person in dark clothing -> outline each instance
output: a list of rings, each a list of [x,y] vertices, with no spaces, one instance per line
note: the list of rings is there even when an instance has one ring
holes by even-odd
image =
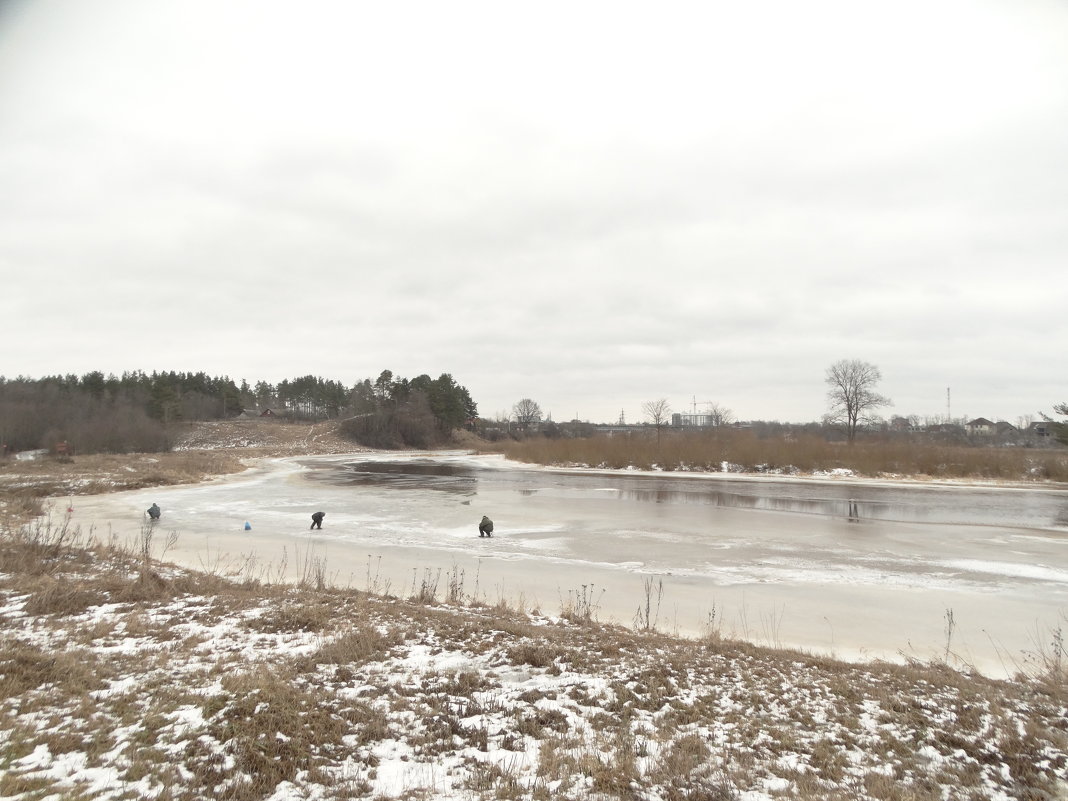
[[[488,517],[484,515],[479,525],[480,537],[492,537],[492,534],[494,526],[493,522]]]
[[[323,518],[325,517],[325,513],[320,511],[312,514],[312,523],[310,527],[312,529],[316,528],[321,530]]]
[[[152,521],[156,521],[160,519],[161,514],[161,510],[159,506],[154,502],[151,507],[147,511],[148,515]]]

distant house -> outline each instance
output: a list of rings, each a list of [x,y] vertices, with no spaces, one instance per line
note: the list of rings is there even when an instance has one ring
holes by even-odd
[[[985,418],[977,418],[965,424],[965,431],[968,436],[993,436],[996,432],[996,424]]]
[[[959,435],[963,433],[963,429],[960,425],[949,423],[942,423],[940,424],[933,424],[926,427],[926,432],[931,434],[952,435]]]
[[[1019,433],[1019,428],[1004,420],[996,422],[996,432],[998,436],[1011,436]]]
[[[1033,422],[1025,429],[1025,433],[1029,436],[1040,439],[1050,438],[1053,434],[1052,427],[1048,421]]]
[[[909,418],[897,415],[891,417],[889,425],[890,430],[898,432],[906,432],[915,430],[913,423]]]
[[[274,412],[268,408],[261,411],[255,408],[246,408],[236,417],[239,419],[256,419],[264,417],[270,417],[274,416]]]

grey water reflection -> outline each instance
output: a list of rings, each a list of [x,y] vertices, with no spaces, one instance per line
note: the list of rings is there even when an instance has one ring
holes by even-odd
[[[746,480],[678,475],[647,476],[532,469],[499,469],[473,463],[421,457],[407,459],[354,461],[317,466],[310,478],[342,485],[400,491],[432,491],[472,496],[482,493],[513,492],[522,497],[553,497],[625,504],[698,505],[825,516],[856,522],[875,520],[883,521],[1020,526],[1038,528],[1068,529],[1068,492],[1051,490],[1006,488],[886,485],[812,480]]]
[[[959,524],[1002,525],[1041,528],[1068,528],[1068,493],[1063,491],[997,488],[886,485],[812,480],[778,481],[773,478],[747,481],[685,477],[613,477],[609,482],[603,476],[593,477],[568,475],[568,479],[589,486],[595,484],[615,488],[620,501],[668,504],[701,504],[745,509],[818,515],[839,518],[854,522],[866,520]]]
[[[746,493],[715,490],[641,490],[619,489],[617,494],[620,500],[644,503],[675,504],[695,504],[734,508],[810,514],[844,518],[856,522],[862,519],[880,519],[917,520],[925,517],[924,510],[918,507],[903,504],[896,507],[892,504],[854,499],[822,498],[813,498],[773,495],[765,495],[757,489]]]

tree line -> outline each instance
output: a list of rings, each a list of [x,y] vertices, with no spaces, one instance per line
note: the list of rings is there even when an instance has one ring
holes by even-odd
[[[477,417],[477,407],[466,388],[456,383],[450,374],[443,374],[435,380],[424,374],[412,379],[396,377],[390,370],[384,370],[373,383],[368,378],[353,387],[350,397],[353,415],[342,424],[342,431],[353,439],[370,447],[392,448],[401,447],[432,447],[446,441],[454,431]]]
[[[874,413],[877,408],[894,405],[891,399],[877,391],[877,384],[882,378],[881,370],[875,365],[858,359],[842,359],[827,367],[824,380],[827,388],[828,411],[822,418],[823,429],[843,434],[848,444],[854,444],[861,429],[881,426],[882,420]],[[661,430],[669,426],[671,407],[666,397],[642,403],[643,413],[660,438]],[[704,428],[716,428],[733,422],[733,413],[715,402],[707,402],[708,413],[702,415]],[[1055,438],[1063,444],[1068,444],[1068,424],[1059,422],[1043,412],[1038,414],[1048,423]],[[1068,416],[1068,402],[1054,405],[1053,410],[1060,415]],[[791,429],[798,430],[812,427],[809,425],[795,426]],[[518,418],[520,404],[515,411]]]
[[[246,410],[265,411],[290,419],[348,419],[342,429],[359,442],[377,447],[426,447],[447,440],[455,430],[477,415],[477,407],[467,390],[446,373],[433,380],[427,374],[411,379],[399,378],[387,369],[373,382],[367,378],[349,387],[341,382],[308,375],[273,384],[258,380],[254,385],[200,372],[128,372],[119,377],[96,371],[84,374],[10,379],[0,376],[0,450],[4,453],[30,449],[70,450],[82,453],[107,452],[156,452],[170,449],[170,423],[231,419]]]

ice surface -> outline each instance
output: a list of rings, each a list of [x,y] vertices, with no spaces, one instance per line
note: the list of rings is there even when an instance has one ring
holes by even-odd
[[[926,658],[946,651],[945,612],[954,610],[953,650],[990,673],[1011,672],[1011,661],[1046,631],[1064,623],[1068,606],[1068,533],[1061,524],[1068,501],[1063,492],[879,484],[831,478],[822,481],[548,470],[464,453],[382,454],[271,460],[244,474],[201,486],[179,486],[85,498],[75,512],[78,524],[132,539],[139,533],[147,500],[163,507],[162,531],[178,531],[178,543],[165,557],[188,566],[238,572],[250,564],[282,566],[293,579],[313,560],[323,560],[332,582],[406,595],[429,573],[441,572],[439,594],[444,592],[446,575],[462,576],[464,594],[492,602],[505,598],[552,614],[581,592],[591,592],[599,618],[630,625],[652,582],[664,582],[656,622],[660,629],[702,635],[711,623],[726,634],[849,657]],[[478,538],[477,525],[484,513],[496,522],[493,538]],[[309,530],[312,511],[327,511],[323,530]]]

